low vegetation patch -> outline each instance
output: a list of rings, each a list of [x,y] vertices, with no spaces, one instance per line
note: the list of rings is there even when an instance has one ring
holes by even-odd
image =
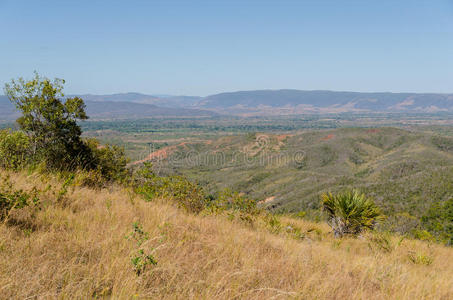
[[[8,176],[0,177],[0,221],[8,217],[10,212],[15,209],[20,209],[29,206],[36,206],[39,202],[38,191],[35,187],[31,191],[27,191],[20,189],[16,189]]]

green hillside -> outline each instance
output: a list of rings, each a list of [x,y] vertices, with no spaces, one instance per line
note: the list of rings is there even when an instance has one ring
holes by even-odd
[[[162,163],[164,172],[179,172],[206,185],[212,193],[226,187],[242,192],[262,203],[274,212],[296,212],[303,211],[315,218],[319,207],[319,195],[326,191],[337,191],[347,188],[356,187],[373,197],[388,215],[387,224],[391,229],[406,233],[427,228],[421,220],[433,205],[441,204],[453,197],[453,139],[430,133],[391,128],[367,129],[353,128],[302,132],[291,135],[277,135],[253,134],[223,137],[207,142],[181,145]]]

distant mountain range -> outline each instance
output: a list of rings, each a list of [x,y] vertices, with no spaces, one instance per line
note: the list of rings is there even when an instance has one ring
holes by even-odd
[[[121,94],[103,95],[93,95],[89,94],[81,95],[77,95],[86,101],[107,102],[129,102],[145,104],[150,104],[162,107],[173,108],[185,108],[193,106],[199,102],[203,98],[196,96],[182,96],[160,95],[148,95],[137,93],[119,93]]]
[[[258,90],[256,91],[243,91],[218,94],[206,97],[199,102],[197,107],[205,109],[212,109],[219,112],[260,114],[286,114],[319,113],[364,112],[403,112],[414,113],[453,112],[453,94],[427,94],[405,93],[371,93],[349,92],[323,91],[277,90]]]
[[[106,95],[78,95],[86,101],[88,114],[94,119],[123,118],[165,117],[174,116],[180,117],[199,116],[213,116],[219,114],[248,116],[255,115],[282,115],[316,113],[371,112],[385,112],[424,113],[453,112],[453,94],[419,93],[390,93],[386,92],[376,93],[323,91],[269,90],[243,91],[215,94],[206,97],[190,96],[148,95],[137,93],[129,93]],[[0,96],[0,120],[14,120],[18,115],[11,104],[5,96]]]

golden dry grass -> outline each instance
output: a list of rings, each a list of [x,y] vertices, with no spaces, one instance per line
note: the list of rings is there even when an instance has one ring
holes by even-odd
[[[70,190],[66,205],[55,203],[54,189],[59,187],[58,181],[36,175],[12,174],[17,187],[30,188],[37,185],[44,190],[49,180],[54,187],[41,196],[47,205],[33,216],[27,209],[13,212],[9,220],[0,225],[0,297],[5,299],[64,298],[77,298],[110,297],[116,299],[144,298],[167,299],[269,299],[281,298],[312,299],[453,299],[453,249],[417,241],[405,240],[391,253],[370,250],[368,239],[333,240],[326,225],[283,217],[282,223],[300,227],[306,239],[295,239],[284,233],[271,233],[263,221],[258,221],[252,226],[220,216],[197,216],[186,213],[162,201],[146,202],[119,187],[97,190],[79,187]],[[151,237],[143,246],[148,249],[154,249],[153,254],[158,262],[139,277],[133,270],[130,258],[137,246],[125,237],[130,231],[136,220]],[[409,253],[431,258],[433,262],[429,265],[410,262]]]

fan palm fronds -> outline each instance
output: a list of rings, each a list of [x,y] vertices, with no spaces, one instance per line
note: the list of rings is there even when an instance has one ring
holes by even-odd
[[[328,216],[328,223],[332,228],[336,237],[341,237],[347,234],[356,235],[367,229],[373,229],[377,221],[382,218],[382,214],[380,210],[371,199],[368,198],[363,194],[355,190],[350,190],[334,195],[331,193],[326,193],[321,196],[322,207]]]

